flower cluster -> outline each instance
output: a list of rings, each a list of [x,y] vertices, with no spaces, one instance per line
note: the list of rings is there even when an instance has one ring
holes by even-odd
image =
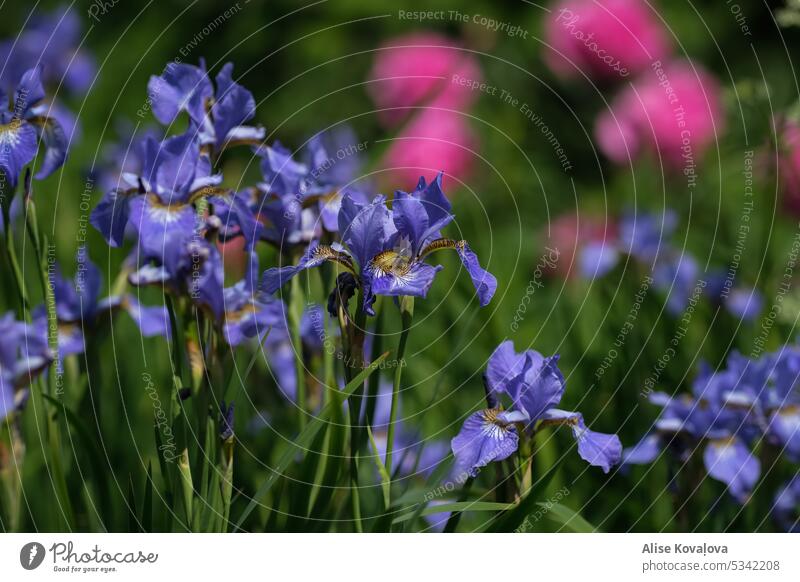
[[[171,125],[182,111],[189,115],[188,127],[184,133],[159,140],[151,131],[133,143],[132,151],[122,161],[129,171],[121,173],[122,186],[108,191],[92,212],[91,222],[112,247],[121,246],[127,233],[135,235],[136,245],[128,260],[131,271],[127,279],[135,286],[158,285],[178,296],[187,296],[216,323],[226,341],[233,346],[280,323],[284,320],[282,303],[255,293],[255,273],[258,269],[257,256],[253,253],[246,276],[231,287],[224,287],[223,259],[216,242],[243,236],[249,250],[262,235],[263,228],[248,201],[248,193],[237,193],[221,187],[223,176],[213,168],[221,153],[236,145],[257,145],[264,135],[263,127],[245,125],[255,115],[255,102],[251,93],[232,79],[232,63],[225,64],[213,85],[202,61],[200,66],[170,63],[162,76],[151,77],[148,88],[154,115],[163,124]]]
[[[772,447],[793,462],[800,462],[800,392],[796,389],[800,378],[800,350],[793,346],[787,346],[756,359],[750,359],[735,353],[729,357],[726,368],[715,372],[704,364],[692,386],[692,395],[670,395],[658,392],[648,396],[651,402],[663,408],[650,433],[637,444],[623,453],[624,464],[640,464],[654,462],[665,449],[684,462],[699,448],[703,446],[703,461],[709,476],[726,484],[731,495],[741,503],[745,502],[760,476],[761,464],[750,450],[757,442],[763,447]]]
[[[577,443],[579,456],[591,465],[600,467],[606,474],[620,459],[622,447],[618,436],[593,431],[586,427],[582,414],[556,408],[564,395],[565,379],[558,367],[558,356],[544,357],[533,349],[516,354],[512,341],[507,341],[499,345],[489,360],[485,376],[488,408],[474,413],[466,419],[460,432],[451,442],[456,461],[454,470],[456,475],[476,476],[480,468],[494,461],[501,461],[509,457],[520,448],[520,439],[530,439],[538,427],[550,425],[567,425]],[[501,396],[507,397],[512,404],[505,410],[500,401]]]
[[[298,377],[296,345],[319,353],[324,330],[310,328],[309,317],[320,319],[318,306],[308,311],[301,321],[297,344],[290,333],[287,308],[275,295],[283,284],[302,271],[329,262],[343,268],[349,279],[337,279],[337,289],[348,288],[347,299],[358,289],[363,299],[359,308],[372,316],[377,295],[425,297],[441,267],[429,262],[434,251],[454,249],[471,278],[482,306],[488,304],[497,289],[496,279],[482,267],[467,241],[445,238],[441,232],[454,218],[442,188],[442,173],[429,183],[421,177],[415,192],[397,191],[391,201],[368,193],[368,185],[359,180],[359,145],[351,131],[342,128],[314,135],[297,155],[278,142],[266,146],[264,129],[251,123],[256,111],[253,94],[233,80],[231,63],[225,65],[212,83],[203,61],[199,66],[170,63],[162,75],[149,79],[148,98],[157,121],[169,127],[184,113],[189,122],[183,134],[160,137],[155,130],[131,139],[127,148],[118,148],[117,184],[108,190],[92,212],[91,222],[111,247],[120,247],[131,237],[135,242],[126,263],[128,283],[138,287],[155,284],[177,298],[184,298],[213,322],[223,339],[233,347],[253,338],[265,338],[266,355],[281,390],[291,401],[297,398]],[[259,161],[262,178],[256,185],[236,191],[223,187],[222,156],[234,146],[248,146]],[[226,288],[220,244],[242,238],[249,260],[244,278]],[[299,259],[298,264],[268,268],[259,278],[257,246],[261,241],[275,248],[283,259]],[[335,300],[343,296],[334,292],[328,309],[336,316]]]

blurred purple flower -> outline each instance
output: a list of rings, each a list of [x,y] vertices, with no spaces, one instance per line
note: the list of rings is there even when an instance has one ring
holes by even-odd
[[[800,473],[798,473],[787,482],[783,484],[777,492],[773,503],[772,512],[779,525],[786,531],[792,533],[800,533],[800,517],[798,517],[798,511],[800,508]]]
[[[50,12],[34,13],[26,27],[18,33],[14,39],[0,42],[0,61],[4,63],[0,77],[0,86],[6,91],[11,91],[25,71],[41,65],[45,83],[54,86],[64,85],[71,93],[82,94],[90,87],[96,73],[95,59],[86,51],[80,48],[82,41],[82,26],[80,18],[71,6],[63,5]]]
[[[0,343],[0,422],[15,410],[20,398],[24,399],[24,395],[15,392],[28,386],[53,360],[53,355],[48,346],[46,337],[27,323],[16,321],[10,312],[0,318],[0,335],[3,339]]]

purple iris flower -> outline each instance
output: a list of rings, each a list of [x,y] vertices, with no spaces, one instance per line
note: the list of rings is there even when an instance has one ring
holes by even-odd
[[[138,268],[129,274],[128,279],[133,286],[158,286],[175,295],[188,296],[195,305],[209,313],[213,320],[220,322],[224,320],[225,304],[224,287],[224,273],[221,255],[217,247],[205,238],[203,231],[199,229],[192,232],[176,232],[161,254],[148,256],[135,252],[129,259],[130,263],[139,264]]]
[[[169,333],[169,321],[166,309],[162,306],[142,306],[134,295],[111,296],[101,299],[102,277],[99,270],[89,257],[86,247],[79,247],[76,256],[77,270],[73,281],[65,279],[57,266],[51,275],[51,282],[56,302],[56,316],[58,324],[58,336],[59,350],[61,357],[84,352],[83,329],[96,326],[102,317],[117,309],[125,310],[136,323],[144,337],[165,336]],[[48,328],[47,313],[44,306],[40,306],[33,311],[34,326],[46,337]]]
[[[216,187],[221,183],[222,175],[212,174],[210,159],[200,152],[195,129],[191,127],[185,134],[168,138],[161,144],[152,139],[145,144],[144,173],[139,176],[125,176],[131,187],[144,187],[144,193],[130,199],[130,221],[138,233],[140,250],[148,257],[160,256],[176,237],[191,233],[198,227],[197,211],[194,204],[199,199],[220,192]]]
[[[0,103],[8,103],[8,109],[0,112],[0,147],[5,153],[0,160],[0,170],[5,176],[12,189],[16,187],[23,168],[35,158],[39,148],[39,138],[44,143],[45,151],[43,159],[35,176],[38,179],[46,178],[61,166],[66,159],[68,142],[62,127],[53,117],[48,117],[48,106],[40,104],[46,95],[41,81],[41,67],[37,66],[23,73],[11,96],[0,88]]]
[[[730,293],[726,299],[724,304],[730,313],[739,319],[745,321],[752,321],[756,319],[763,310],[764,303],[764,299],[761,293],[754,288],[734,288]]]
[[[800,461],[800,385],[800,350],[793,346],[785,346],[776,352],[768,354],[758,361],[752,362],[741,356],[735,356],[734,361],[743,377],[740,388],[730,397],[743,405],[750,405],[763,429],[768,442],[778,448],[793,462]]]
[[[714,373],[708,365],[703,365],[693,385],[693,394],[673,397],[663,393],[650,394],[650,402],[662,407],[662,411],[654,425],[654,430],[636,445],[623,451],[623,463],[627,465],[651,463],[658,458],[663,450],[668,447],[677,452],[681,460],[685,461],[696,447],[704,442],[703,459],[706,470],[711,477],[726,484],[731,495],[741,503],[745,502],[760,475],[760,464],[757,458],[752,454],[748,445],[757,435],[757,420],[748,405],[735,397],[742,383],[742,376],[734,366]]]
[[[122,243],[127,229],[131,227],[138,235],[138,245],[143,257],[162,260],[168,249],[199,230],[213,228],[223,241],[242,235],[246,241],[246,248],[250,250],[260,235],[261,226],[248,206],[238,194],[219,187],[223,177],[219,174],[212,174],[210,158],[200,150],[196,128],[190,127],[184,134],[168,138],[160,143],[151,132],[130,142],[130,152],[123,157],[123,163],[129,171],[122,172],[120,180],[125,186],[108,191],[92,212],[91,223],[104,237],[109,245],[116,247]],[[197,205],[202,199],[207,202],[209,215],[216,216],[212,224],[198,215]]]
[[[669,209],[662,214],[641,213],[629,212],[624,214],[620,222],[619,235],[619,246],[621,251],[634,257],[643,262],[653,262],[661,253],[663,249],[669,247],[668,241],[677,226],[677,215]]]
[[[245,144],[252,145],[261,142],[265,135],[264,128],[244,125],[255,116],[256,105],[252,93],[233,80],[233,63],[226,63],[217,75],[215,89],[206,71],[205,62],[201,59],[200,66],[169,62],[161,76],[152,76],[148,84],[148,95],[155,117],[164,125],[172,124],[182,111],[186,111],[193,122],[199,129],[199,143],[203,146],[213,146],[217,152],[229,146]]]
[[[796,473],[794,477],[784,484],[777,492],[773,504],[772,512],[779,525],[786,531],[792,533],[800,533],[800,514],[797,513],[800,509],[800,473]]]
[[[250,205],[257,214],[264,217],[269,225],[263,238],[277,244],[290,245],[306,243],[320,236],[323,228],[329,232],[338,232],[338,215],[344,195],[348,194],[360,203],[366,203],[368,198],[362,190],[354,185],[359,169],[358,154],[359,149],[353,132],[346,128],[335,132],[323,132],[312,137],[301,157],[302,161],[295,160],[291,152],[277,141],[271,146],[256,147],[254,151],[261,159],[260,166],[264,180],[260,183],[258,189],[262,196],[254,196]]]
[[[620,256],[619,251],[616,245],[608,241],[594,241],[585,245],[581,248],[578,260],[579,272],[584,279],[592,279],[606,275],[617,265]]]
[[[0,335],[3,339],[0,343],[0,422],[16,409],[19,402],[24,398],[24,394],[16,391],[24,388],[53,361],[53,356],[48,346],[45,336],[39,333],[29,324],[17,321],[10,312],[0,318]]]
[[[417,190],[412,193],[398,192],[390,210],[383,196],[376,197],[371,203],[363,204],[346,194],[338,216],[340,236],[346,247],[321,245],[316,241],[312,242],[296,266],[273,268],[266,271],[262,278],[262,289],[269,293],[274,293],[291,278],[301,271],[318,266],[327,261],[335,262],[354,274],[362,288],[364,308],[368,314],[375,315],[372,306],[376,295],[425,297],[441,267],[428,264],[426,260],[431,253],[443,249],[455,249],[472,280],[481,306],[487,305],[496,291],[497,283],[496,278],[481,267],[475,254],[466,242],[442,238],[440,230],[452,221],[451,206],[441,190],[441,173],[429,185],[421,177]]]
[[[63,86],[72,93],[83,94],[90,86],[96,74],[96,64],[94,58],[86,51],[78,47],[82,41],[82,24],[79,15],[69,6],[64,5],[51,12],[34,14],[24,29],[13,39],[0,43],[0,62],[4,63],[0,77],[0,86],[7,90],[12,90],[14,85],[26,70],[41,66],[45,76],[44,81],[51,86]]]
[[[671,255],[658,260],[653,271],[653,286],[668,294],[666,308],[672,315],[677,315],[683,312],[692,302],[696,302],[699,296],[696,292],[700,272],[700,268],[696,260],[690,254]]]
[[[545,357],[532,349],[516,354],[512,341],[501,343],[490,358],[486,372],[486,382],[490,404],[489,408],[474,413],[466,419],[462,428],[451,444],[456,461],[454,471],[456,475],[476,476],[481,468],[492,462],[506,459],[517,450],[521,431],[534,430],[537,426],[568,425],[578,445],[578,454],[591,465],[601,467],[607,474],[611,467],[619,462],[622,449],[619,438],[615,435],[595,432],[587,428],[581,414],[555,408],[561,400],[565,389],[565,380],[557,365],[559,356]],[[504,393],[512,402],[511,408],[504,410],[497,400]]]

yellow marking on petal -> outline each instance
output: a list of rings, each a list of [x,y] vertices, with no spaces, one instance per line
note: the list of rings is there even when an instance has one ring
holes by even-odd
[[[22,124],[22,119],[14,117],[9,123],[0,125],[0,133],[12,132],[16,132],[20,128]]]
[[[258,307],[251,302],[247,304],[243,307],[237,310],[231,310],[225,312],[225,316],[226,322],[237,322],[245,318],[245,317],[258,311]]]
[[[326,245],[319,245],[313,250],[313,259],[335,262],[341,265],[349,271],[355,274],[355,269],[349,256]]]
[[[413,262],[409,256],[397,252],[393,250],[388,250],[380,253],[373,258],[370,264],[371,269],[373,270],[374,274],[378,276],[390,274],[400,278],[406,276],[410,271]]]
[[[200,199],[204,199],[213,196],[219,196],[227,199],[234,194],[231,189],[213,186],[206,186],[189,194],[189,203],[193,203]]]
[[[444,249],[454,249],[458,251],[463,251],[467,244],[465,240],[460,240],[456,241],[451,239],[441,238],[433,241],[427,245],[420,253],[420,259],[421,259],[436,251]]]

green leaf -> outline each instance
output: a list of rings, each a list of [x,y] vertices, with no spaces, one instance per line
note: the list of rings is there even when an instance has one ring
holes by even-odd
[[[243,523],[273,486],[278,479],[285,474],[286,470],[295,459],[297,452],[307,449],[317,434],[327,423],[327,419],[331,416],[333,407],[337,399],[332,399],[312,421],[308,423],[295,440],[284,452],[269,475],[259,488],[239,518],[234,529],[240,529]],[[343,400],[352,395],[355,391],[363,386],[363,382],[373,373],[388,356],[389,352],[385,352],[357,375],[338,395]]]
[[[577,533],[590,533],[599,531],[596,527],[591,524],[575,511],[565,506],[558,503],[546,502],[539,502],[536,504],[547,511],[547,516],[552,520]]]
[[[384,463],[381,460],[379,452],[370,426],[367,424],[367,431],[373,454],[372,457],[380,475],[381,479],[381,484],[384,500],[384,507],[388,509],[390,502],[391,478]]]
[[[515,506],[511,503],[486,502],[474,501],[465,501],[463,502],[455,502],[427,507],[418,514],[422,516],[448,512],[488,511],[500,511],[507,510]],[[392,520],[395,524],[404,522],[415,517],[418,512],[410,512]]]

